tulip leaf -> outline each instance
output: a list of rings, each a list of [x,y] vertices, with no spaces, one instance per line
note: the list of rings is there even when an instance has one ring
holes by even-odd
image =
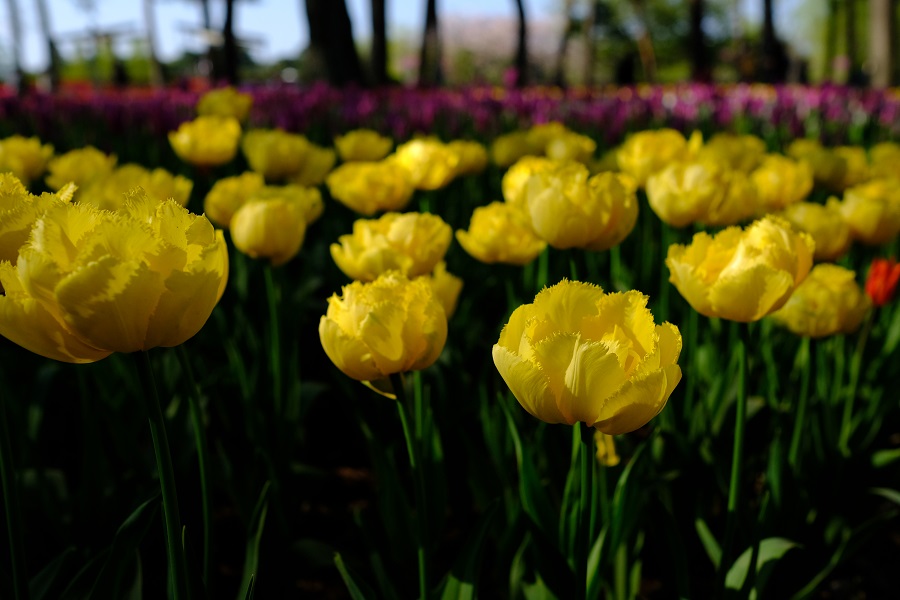
[[[266,481],[262,488],[253,513],[248,531],[242,582],[239,589],[238,598],[247,598],[253,588],[258,569],[259,549],[268,508],[268,494],[270,487],[270,482]]]
[[[882,351],[882,356],[887,356],[893,353],[900,341],[900,303],[894,310],[892,319],[886,335],[884,345]]]
[[[888,488],[873,488],[869,490],[875,494],[880,496],[897,504],[900,505],[900,493],[896,490]]]
[[[891,465],[900,459],[900,448],[896,448],[892,449],[887,449],[874,452],[871,458],[872,465],[877,468],[882,468]]]
[[[154,497],[141,504],[122,524],[117,531],[104,564],[90,592],[90,597],[119,598],[124,596],[125,577],[132,571],[134,556],[140,544],[154,522],[159,506],[159,497]]]
[[[760,540],[756,566],[757,576],[753,589],[759,594],[764,587],[773,565],[790,550],[799,546],[796,542],[783,538],[774,537]],[[726,587],[733,590],[740,590],[749,572],[753,550],[752,546],[743,552],[731,566],[726,576]]]
[[[60,597],[61,588],[63,584],[63,575],[70,570],[77,554],[74,547],[69,547],[53,559],[36,575],[29,581],[29,592],[32,600],[47,600]]]
[[[352,600],[368,600],[376,597],[369,587],[352,576],[349,570],[346,566],[340,553],[335,553],[334,558],[334,562],[347,588],[347,590]]]
[[[716,539],[703,519],[698,517],[695,521],[695,528],[703,546],[714,567],[718,570],[721,559],[721,549]]]
[[[448,575],[441,598],[443,600],[473,600],[475,596],[476,586],[479,568],[481,564],[480,558],[486,535],[498,510],[499,500],[495,499],[480,519],[463,550],[460,554]]]

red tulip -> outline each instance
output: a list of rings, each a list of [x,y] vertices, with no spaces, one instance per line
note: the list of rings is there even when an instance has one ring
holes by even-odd
[[[894,258],[887,259],[875,258],[870,267],[865,287],[867,293],[872,300],[875,306],[882,306],[890,302],[894,295],[897,285],[900,280],[900,266]]]

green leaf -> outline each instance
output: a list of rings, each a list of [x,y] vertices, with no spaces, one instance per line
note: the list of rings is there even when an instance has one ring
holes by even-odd
[[[875,494],[883,497],[899,505],[900,505],[900,493],[896,490],[888,488],[871,488],[869,491]]]
[[[442,600],[471,600],[475,598],[476,583],[480,564],[480,557],[485,538],[493,519],[497,512],[500,500],[495,500],[491,504],[477,525],[466,546],[460,554],[454,566],[448,574],[447,581],[441,596]]]
[[[792,541],[782,538],[773,537],[764,539],[760,541],[756,565],[756,569],[758,574],[755,589],[760,591],[764,585],[767,574],[763,570],[768,563],[778,561],[786,552],[800,545]],[[740,590],[748,574],[753,548],[751,547],[745,550],[732,565],[726,576],[726,588],[736,590]]]
[[[335,553],[334,558],[334,562],[339,571],[342,578],[346,586],[352,600],[367,600],[375,597],[371,590],[364,583],[359,583],[354,579],[344,563],[340,553]]]
[[[899,460],[900,460],[900,448],[891,449],[881,450],[873,453],[871,460],[872,465],[877,468],[882,468],[890,465]]]
[[[238,599],[252,597],[252,590],[257,573],[259,558],[259,549],[266,518],[268,506],[268,494],[271,482],[267,481],[263,486],[251,518],[246,547],[242,582],[238,594]]]
[[[90,597],[95,598],[119,598],[124,596],[125,577],[133,572],[134,556],[154,520],[159,507],[159,498],[155,497],[146,501],[133,511],[117,530],[105,562],[91,590]]]
[[[703,519],[698,517],[695,521],[695,528],[702,544],[715,568],[718,569],[721,559],[721,549],[716,539]]]
[[[36,575],[29,581],[29,592],[32,600],[47,600],[60,597],[61,588],[64,583],[62,579],[63,573],[68,571],[77,554],[74,547],[69,547],[51,561]]]

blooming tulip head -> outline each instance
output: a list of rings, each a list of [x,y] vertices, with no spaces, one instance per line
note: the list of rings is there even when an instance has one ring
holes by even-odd
[[[336,152],[330,148],[325,148],[309,142],[308,147],[299,171],[288,178],[290,183],[302,186],[317,186],[323,183],[329,173],[333,168],[336,162],[337,158]]]
[[[672,129],[658,129],[639,132],[631,135],[617,151],[617,160],[620,169],[634,178],[639,187],[644,187],[649,176],[661,170],[669,164],[673,162],[682,160],[688,156],[689,151],[688,142],[680,132]]]
[[[50,144],[42,145],[38,137],[25,138],[19,134],[0,140],[0,173],[10,172],[27,185],[42,175],[46,169],[48,162],[53,157],[54,149]]]
[[[458,155],[459,159],[456,169],[456,176],[469,175],[478,174],[485,170],[488,160],[487,151],[483,145],[475,141],[461,140],[450,141],[447,145],[450,150]]]
[[[62,155],[52,158],[47,165],[49,173],[44,180],[51,189],[58,190],[70,182],[81,188],[99,178],[109,175],[112,171],[117,161],[116,156],[106,154],[92,146],[86,147],[70,151]]]
[[[571,160],[586,163],[592,158],[596,149],[596,142],[589,137],[571,131],[567,131],[550,139],[547,144],[545,149],[545,153],[547,157],[553,160]]]
[[[205,217],[193,215],[173,201],[158,202],[139,190],[132,193],[119,213],[104,212],[90,205],[59,202],[45,211],[36,221],[30,240],[20,249],[16,264],[0,262],[0,282],[7,293],[0,297],[0,334],[29,350],[49,358],[72,363],[94,362],[114,352],[131,352],[181,344],[201,329],[224,290],[229,258],[222,233],[216,231]]]
[[[456,237],[463,249],[474,258],[485,263],[503,263],[523,266],[532,261],[545,249],[547,244],[533,232],[524,214],[517,208],[507,203],[494,202],[486,206],[477,207],[473,213],[468,231],[460,230],[456,231]]]
[[[729,173],[725,168],[714,162],[680,162],[671,164],[648,178],[646,186],[646,193],[650,207],[662,221],[674,227],[680,228],[703,220],[712,207],[719,207],[723,202],[728,186]]]
[[[884,245],[893,240],[900,231],[900,181],[893,179],[877,179],[847,189],[844,194],[844,198],[840,205],[841,214],[849,226],[854,239],[868,245]]]
[[[815,243],[815,250],[814,259],[820,261],[834,261],[844,255],[849,249],[851,242],[850,229],[842,217],[837,199],[831,198],[826,205],[809,202],[802,202],[790,205],[779,214],[796,229],[807,232],[813,239]]]
[[[262,174],[250,171],[237,176],[228,177],[220,179],[215,182],[204,200],[204,212],[209,220],[223,228],[228,228],[234,213],[252,196],[264,187],[265,183]]]
[[[320,320],[319,333],[323,348],[330,359],[347,376],[360,381],[378,381],[398,373],[423,369],[434,363],[443,350],[447,334],[447,319],[444,309],[435,297],[430,284],[425,277],[411,280],[396,272],[388,272],[369,283],[355,281],[342,288],[342,295],[329,297],[327,312]]]
[[[326,182],[332,197],[356,212],[368,216],[380,211],[397,211],[406,207],[412,197],[414,189],[409,181],[406,169],[392,161],[380,161],[376,162],[354,162],[344,163],[328,175]]]
[[[812,167],[806,161],[797,161],[781,155],[770,154],[766,156],[760,165],[751,175],[753,181],[757,188],[760,211],[775,211],[780,210],[790,204],[804,200],[812,190],[814,181]]]
[[[391,158],[408,171],[410,181],[414,188],[424,190],[435,190],[446,186],[456,176],[460,161],[460,155],[446,144],[435,138],[422,138],[409,141],[399,146]]]
[[[715,161],[731,169],[745,173],[749,173],[757,167],[765,155],[766,147],[765,142],[759,137],[752,135],[737,135],[725,133],[719,133],[712,136],[697,152],[697,159],[701,161]]]
[[[667,322],[657,326],[647,306],[648,297],[636,291],[606,294],[600,287],[585,283],[565,281],[539,292],[532,304],[521,305],[512,314],[492,352],[495,365],[516,398],[526,411],[545,422],[572,424],[582,422],[610,435],[626,433],[641,427],[661,411],[681,377],[681,370],[677,363],[683,341],[677,327]]]
[[[199,167],[211,167],[220,165],[230,162],[235,156],[241,134],[241,129],[239,121],[233,117],[209,116],[201,116],[192,121],[182,123],[177,131],[168,133],[169,142],[176,154],[181,160]]]
[[[117,211],[124,205],[128,192],[137,187],[142,188],[150,198],[160,202],[169,199],[173,199],[184,207],[188,202],[193,185],[192,181],[180,175],[174,175],[161,167],[150,171],[138,164],[126,164],[117,168],[107,176],[97,178],[76,193],[79,202],[92,204],[100,209]]]
[[[899,171],[900,173],[900,144],[893,142],[883,142],[873,146],[869,152],[869,157],[871,168],[871,175],[875,178],[896,178]]]
[[[638,210],[635,186],[630,177],[615,173],[603,173],[590,177],[587,169],[582,163],[563,163],[555,169],[536,173],[527,182],[525,212],[535,233],[553,247],[558,249],[581,248],[597,251],[606,250],[621,243],[632,230],[636,222]]]
[[[855,272],[833,264],[824,263],[815,266],[804,281],[800,284],[782,308],[772,314],[771,317],[797,335],[814,338],[819,338],[842,333],[847,334],[852,333],[858,329],[866,312],[871,306],[870,300],[856,282]]]
[[[40,197],[30,194],[16,177],[9,173],[0,174],[0,261],[16,262],[19,250],[27,241],[36,220],[44,211],[54,204],[71,199],[71,193],[66,194],[65,199],[55,194],[44,194]]]
[[[778,217],[768,216],[749,225],[745,230],[735,227],[729,227],[712,236],[704,232],[696,233],[690,246],[674,244],[669,248],[666,263],[670,271],[670,281],[695,310],[704,315],[742,322],[756,321],[783,306],[791,294],[807,275],[812,265],[814,242],[808,234],[795,232],[787,222]]]
[[[354,162],[379,161],[388,155],[393,145],[393,141],[390,137],[384,136],[371,129],[357,129],[340,136],[335,136],[334,143],[341,160],[345,162]]]
[[[306,227],[321,215],[323,205],[319,191],[314,188],[303,188],[299,186],[266,186],[257,191],[239,208],[233,214],[230,224],[232,240],[237,249],[253,258],[270,260],[272,266],[279,266],[287,262],[299,252],[305,236]]]
[[[408,277],[415,277],[431,272],[447,251],[452,237],[452,229],[439,217],[429,213],[387,213],[378,219],[370,220],[360,219],[353,223],[353,234],[340,236],[339,242],[331,245],[331,254],[338,267],[351,279],[370,282],[387,271],[395,270]]]
[[[448,319],[454,314],[463,285],[463,280],[447,271],[445,262],[441,261],[435,267],[433,271],[430,275],[423,275],[422,278],[428,280],[432,288],[435,297],[443,308]]]
[[[198,100],[196,107],[197,114],[201,116],[209,116],[233,118],[240,122],[245,121],[253,104],[253,98],[248,94],[239,92],[231,86],[208,91]]]
[[[893,258],[889,259],[876,258],[872,262],[869,271],[865,286],[866,292],[869,297],[875,306],[880,307],[890,302],[893,297],[900,279],[900,265]]]
[[[245,133],[241,146],[242,151],[252,170],[263,175],[267,181],[283,181],[299,173],[305,160],[310,144],[304,136],[285,132],[281,130],[251,129]]]
[[[524,131],[517,131],[510,133],[501,135],[496,137],[491,144],[490,151],[491,160],[497,165],[501,167],[506,167],[511,165],[526,156],[532,153],[528,141],[528,134]]]
[[[537,173],[552,170],[566,163],[554,161],[544,157],[532,156],[524,156],[509,168],[501,180],[501,188],[505,202],[518,207],[524,207],[526,202],[526,186],[531,176]]]

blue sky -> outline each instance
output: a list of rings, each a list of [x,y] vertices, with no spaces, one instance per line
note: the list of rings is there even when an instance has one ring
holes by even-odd
[[[303,0],[250,0],[237,2],[237,35],[257,41],[252,53],[258,61],[264,62],[297,56],[307,42],[308,37]],[[185,49],[200,50],[204,46],[197,35],[187,31],[201,26],[201,14],[199,2],[188,0],[155,0],[153,9],[157,28],[157,44],[162,60],[172,60]],[[50,10],[51,28],[57,36],[64,52],[74,50],[76,38],[85,34],[92,20],[82,7],[85,0],[47,0]],[[137,36],[145,31],[142,0],[94,0],[96,25],[100,28],[127,29]],[[18,0],[25,34],[23,54],[25,68],[31,71],[42,70],[48,59],[40,34],[38,15],[32,0]],[[443,14],[461,14],[473,17],[483,16],[514,15],[514,0],[438,0],[438,10]],[[424,0],[387,0],[389,37],[405,31],[418,32],[424,17]],[[357,39],[366,39],[370,32],[370,0],[346,0]],[[0,2],[0,62],[8,64],[11,40],[6,2]],[[525,0],[530,19],[539,19],[552,15],[560,0]],[[211,0],[213,27],[220,27],[224,16],[224,2]],[[746,15],[752,20],[758,19],[755,9],[760,0],[743,0]]]

